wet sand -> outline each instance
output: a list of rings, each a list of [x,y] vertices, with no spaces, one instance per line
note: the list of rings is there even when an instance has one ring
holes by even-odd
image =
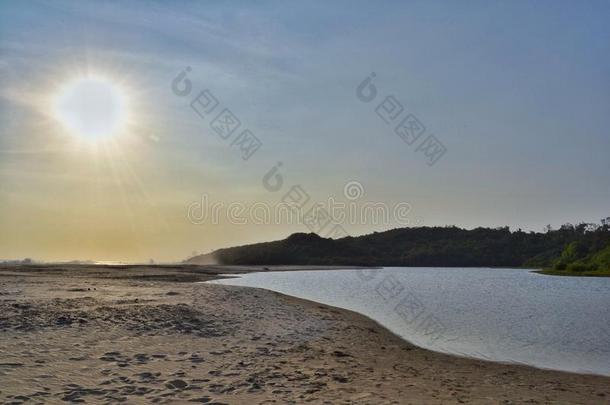
[[[291,404],[301,403],[328,404],[432,404],[475,403],[487,404],[556,403],[598,404],[610,403],[610,377],[582,375],[467,359],[428,351],[406,343],[367,318],[355,313],[259,289],[193,283],[217,278],[223,274],[249,272],[254,268],[201,266],[58,266],[36,267],[2,266],[0,270],[0,403],[124,403]]]

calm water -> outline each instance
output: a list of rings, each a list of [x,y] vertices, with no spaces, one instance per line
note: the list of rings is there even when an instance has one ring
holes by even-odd
[[[263,288],[359,312],[375,320],[395,333],[416,345],[438,351],[497,361],[521,363],[545,368],[610,375],[610,278],[588,278],[543,276],[522,269],[446,268],[384,268],[377,270],[346,270],[251,273],[238,278],[213,281],[212,283]]]

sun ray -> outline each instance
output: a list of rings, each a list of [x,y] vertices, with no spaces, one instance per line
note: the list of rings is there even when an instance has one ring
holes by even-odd
[[[118,188],[121,196],[121,200],[125,209],[129,223],[131,232],[135,239],[138,240],[137,235],[138,235],[135,214],[129,201],[122,177],[115,161],[113,152],[109,150],[109,145],[104,142],[102,149],[104,158],[109,167],[114,183]]]
[[[114,143],[109,143],[112,150],[111,156],[119,158],[127,173],[137,188],[138,191],[146,203],[155,213],[155,217],[159,220],[164,231],[169,233],[170,227],[167,221],[158,208],[155,203],[155,199],[149,193],[144,183],[137,174],[126,157],[121,148],[116,147]]]

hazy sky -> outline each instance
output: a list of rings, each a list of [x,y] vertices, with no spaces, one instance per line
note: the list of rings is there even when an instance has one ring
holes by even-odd
[[[344,184],[355,180],[365,190],[357,202],[410,203],[409,219],[416,225],[508,226],[540,231],[545,224],[597,220],[610,214],[610,1],[554,1],[248,2],[123,2],[3,1],[0,10],[0,258],[137,260],[175,260],[220,247],[281,238],[307,228],[301,224],[267,224],[193,223],[187,216],[188,207],[205,195],[209,203],[276,204],[292,185],[301,185],[315,202],[334,198],[345,203]],[[100,75],[116,85],[128,101],[129,124],[123,133],[92,144],[63,128],[51,106],[62,86],[84,75]],[[416,142],[408,146],[374,110],[390,94],[404,106],[404,114],[414,114],[427,129],[420,141],[432,133],[448,150],[432,167]],[[210,122],[225,108],[229,108],[242,124],[226,141],[211,129]],[[216,109],[202,120],[188,104],[205,88],[219,100]],[[248,128],[263,144],[247,161],[233,141]],[[280,160],[284,188],[274,193],[263,186],[262,177]],[[356,97],[356,87],[373,71],[377,98],[368,104]],[[172,80],[189,65],[192,90],[188,96],[177,96],[172,90]],[[345,231],[354,235],[397,227],[403,224],[345,224]]]

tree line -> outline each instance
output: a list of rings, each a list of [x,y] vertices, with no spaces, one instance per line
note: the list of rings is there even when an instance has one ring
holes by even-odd
[[[185,262],[190,263],[214,262],[222,264],[241,265],[348,265],[371,266],[426,266],[459,267],[527,267],[552,269],[556,271],[583,272],[610,271],[610,216],[599,223],[564,224],[558,230],[547,226],[544,232],[511,231],[509,227],[464,229],[454,226],[401,228],[354,237],[347,237],[335,240],[323,238],[315,234],[296,233],[283,240],[221,249],[206,255],[195,256]]]

